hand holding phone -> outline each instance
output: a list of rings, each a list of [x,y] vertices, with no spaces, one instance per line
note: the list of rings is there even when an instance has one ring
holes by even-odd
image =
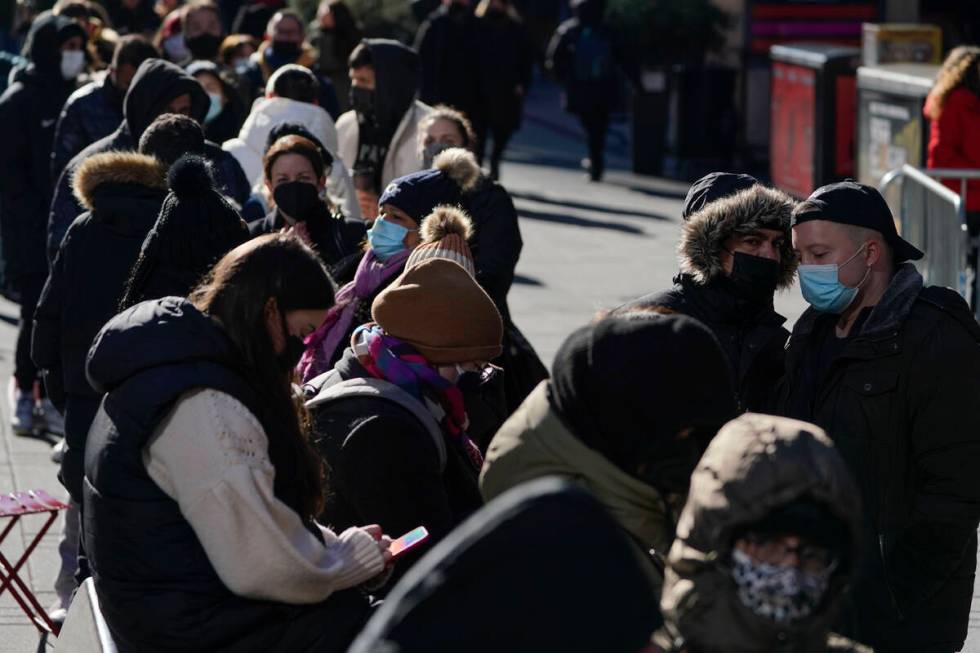
[[[392,560],[396,560],[407,552],[413,549],[424,542],[428,538],[429,534],[427,530],[424,526],[419,526],[401,537],[393,541],[388,550],[392,556]]]

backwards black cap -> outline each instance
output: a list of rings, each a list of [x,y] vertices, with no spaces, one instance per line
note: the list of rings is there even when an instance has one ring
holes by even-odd
[[[687,194],[682,211],[682,219],[686,220],[690,215],[699,211],[713,201],[733,195],[740,191],[748,189],[758,184],[757,180],[750,175],[721,172],[712,172],[695,182],[690,188]]]
[[[924,253],[899,236],[890,209],[881,194],[873,187],[852,181],[844,181],[820,187],[797,207],[793,215],[793,226],[812,220],[821,220],[856,226],[871,229],[882,234],[885,240],[893,249],[896,263],[923,258]]]

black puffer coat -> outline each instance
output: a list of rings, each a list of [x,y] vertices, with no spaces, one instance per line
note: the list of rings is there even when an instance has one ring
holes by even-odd
[[[115,131],[123,119],[123,103],[124,95],[112,82],[111,77],[107,74],[101,80],[93,81],[81,87],[69,97],[58,121],[51,158],[52,172],[52,180],[57,180],[64,168],[72,158],[87,146]]]
[[[515,269],[520,257],[523,244],[516,211],[512,200],[503,186],[487,177],[482,177],[471,190],[463,195],[463,206],[472,219],[475,233],[471,243],[477,281],[493,300],[504,319],[509,319],[509,309],[507,303],[507,295],[513,282]]]
[[[160,59],[150,59],[143,62],[134,77],[124,100],[123,111],[125,118],[113,133],[91,144],[73,158],[62,173],[56,186],[48,220],[48,255],[52,260],[69,225],[83,210],[71,191],[71,179],[75,171],[87,157],[103,152],[136,149],[140,137],[157,116],[163,113],[170,101],[186,93],[191,99],[191,117],[202,123],[209,105],[209,100],[201,85],[177,66]],[[249,183],[236,159],[216,144],[206,140],[204,156],[214,164],[217,184],[222,193],[241,205],[250,195]]]
[[[825,339],[833,337],[836,317],[809,310],[797,322],[787,348],[787,374],[779,395],[779,412],[820,424],[834,440],[858,481],[866,507],[867,542],[862,579],[857,584],[849,635],[887,651],[958,650],[966,635],[973,593],[980,508],[980,384],[980,328],[962,298],[949,289],[923,288],[923,280],[911,263],[900,266],[882,298],[828,366],[819,361]]]
[[[27,48],[31,64],[14,72],[13,83],[0,96],[0,211],[2,218],[5,276],[16,285],[25,277],[44,277],[47,273],[44,240],[47,212],[51,197],[50,155],[57,120],[63,105],[75,86],[75,82],[63,80],[60,70],[60,45],[75,36],[85,39],[85,33],[77,24],[65,17],[46,14],[37,19],[28,36]]]
[[[96,401],[101,397],[89,384],[85,371],[86,355],[96,334],[115,313],[129,272],[136,260],[144,239],[154,223],[166,191],[165,169],[153,158],[133,153],[110,152],[93,156],[81,165],[74,181],[75,194],[87,210],[73,222],[55,259],[34,315],[32,357],[38,368],[46,371],[45,383],[49,396],[60,409],[68,395],[86,397]],[[86,429],[80,433],[67,429],[68,447],[62,466],[62,481],[78,501],[82,495],[82,471]]]

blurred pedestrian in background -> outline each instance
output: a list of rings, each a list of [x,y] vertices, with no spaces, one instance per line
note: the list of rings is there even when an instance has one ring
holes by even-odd
[[[473,122],[477,137],[476,154],[481,164],[491,135],[493,142],[490,152],[490,178],[499,180],[501,159],[512,135],[521,125],[524,99],[531,85],[535,55],[534,50],[520,16],[510,0],[481,0],[475,10],[478,37],[477,60],[478,104],[474,114],[467,114]]]
[[[606,0],[571,0],[573,16],[560,25],[548,47],[547,68],[565,88],[564,101],[566,110],[578,117],[586,134],[589,158],[583,160],[583,165],[592,181],[600,181],[604,173],[604,150],[611,112],[621,104],[621,94],[619,73],[620,57],[610,34],[603,24]]]
[[[923,111],[930,124],[927,160],[927,168],[980,169],[980,66],[980,47],[962,46],[952,50],[946,58],[932,90],[926,100]],[[980,180],[967,181],[965,202],[968,230],[972,239],[980,238]],[[968,253],[969,263],[976,272],[978,261],[978,248],[974,240]],[[978,279],[974,277],[970,291],[974,303],[980,296]],[[943,182],[959,195],[962,186],[959,180],[950,179]]]
[[[203,123],[208,140],[220,144],[238,135],[247,115],[246,109],[229,71],[210,61],[203,60],[191,62],[185,70],[201,84],[208,96],[209,102],[207,113],[204,118]]]
[[[474,15],[475,2],[471,0],[443,0],[442,6],[431,14],[419,28],[414,45],[419,54],[422,70],[420,100],[429,105],[443,104],[459,110],[475,121],[478,114],[481,122],[484,110],[480,96],[481,54],[480,25]]]
[[[351,54],[363,37],[351,10],[343,0],[321,0],[317,10],[315,21],[309,27],[309,43],[318,51],[318,58],[315,65],[316,72],[330,80],[333,85],[340,113],[346,112],[351,108],[349,99],[351,82],[348,70],[348,60]]]

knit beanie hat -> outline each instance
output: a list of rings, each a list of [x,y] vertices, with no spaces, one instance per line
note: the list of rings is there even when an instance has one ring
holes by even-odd
[[[402,210],[418,224],[439,205],[455,205],[460,202],[462,194],[472,189],[480,178],[480,169],[473,152],[460,148],[450,148],[436,156],[433,162],[433,168],[406,175],[391,182],[379,199],[379,206],[390,204]]]
[[[148,299],[170,295],[185,296],[223,255],[249,238],[248,228],[238,212],[215,187],[211,165],[206,159],[196,155],[185,155],[176,161],[168,173],[169,193],[163,202],[159,216],[144,242],[123,301],[123,307]]]
[[[405,264],[406,270],[424,260],[435,258],[452,260],[462,266],[471,276],[475,277],[475,267],[472,253],[467,243],[472,234],[472,223],[466,213],[459,209],[448,206],[439,206],[423,220],[420,229],[421,244],[414,249]]]
[[[501,316],[492,300],[465,269],[455,262],[440,258],[432,258],[407,268],[392,284],[376,297],[372,306],[372,317],[388,334],[413,346],[431,363],[442,364],[492,360],[502,353],[503,326]]]
[[[738,174],[722,172],[712,172],[696,181],[690,188],[686,196],[682,210],[682,219],[686,220],[690,216],[700,210],[713,201],[734,195],[739,192],[751,188],[759,183],[754,177],[746,174]]]

